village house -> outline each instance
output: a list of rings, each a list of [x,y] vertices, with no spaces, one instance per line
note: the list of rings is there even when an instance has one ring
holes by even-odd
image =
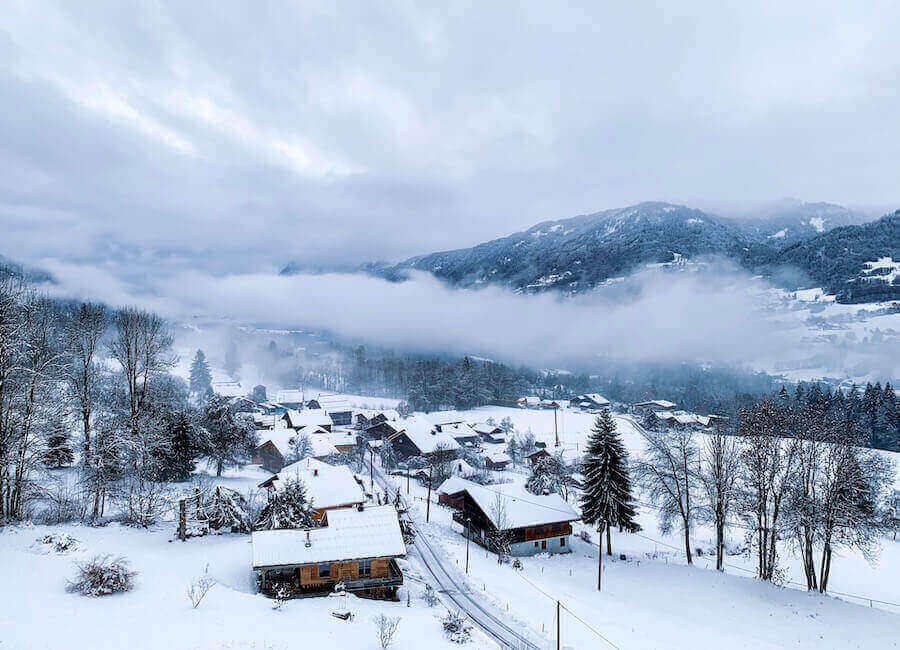
[[[656,413],[662,411],[669,411],[674,409],[676,405],[675,403],[665,400],[648,400],[650,401],[639,402],[631,405],[632,414],[644,416],[648,413]]]
[[[289,409],[283,414],[282,419],[288,428],[299,430],[307,426],[320,427],[325,430],[330,432],[332,430],[333,422],[332,418],[322,409],[309,409],[301,410]]]
[[[506,442],[506,437],[502,428],[496,425],[481,422],[479,423],[473,423],[471,426],[481,438],[484,442],[494,444],[501,444]]]
[[[330,442],[339,452],[343,453],[352,452],[354,448],[359,444],[360,437],[357,433],[352,431],[341,430],[339,431],[332,431],[329,435]]]
[[[353,410],[346,398],[340,395],[320,394],[315,398],[310,400],[306,406],[310,409],[321,409],[331,417],[332,421],[335,426],[351,426]]]
[[[481,437],[468,423],[460,421],[441,423],[435,425],[437,431],[448,434],[454,438],[461,446],[477,446],[481,441]]]
[[[286,587],[294,595],[328,595],[339,581],[348,592],[369,597],[395,599],[397,588],[403,584],[403,575],[395,559],[405,556],[406,548],[395,508],[390,505],[328,511],[323,527],[304,530],[279,530],[257,531],[252,534],[252,567],[256,574],[260,592],[272,596],[279,587]]]
[[[439,502],[453,509],[453,520],[463,526],[471,540],[491,550],[497,531],[504,531],[509,541],[509,554],[513,556],[528,556],[543,553],[570,553],[572,527],[570,523],[579,519],[577,512],[557,494],[539,496],[528,493],[522,486],[515,484],[506,484],[482,486],[458,477],[452,477],[438,488]]]
[[[253,412],[252,417],[256,430],[266,430],[275,428],[276,415],[272,414],[267,414],[259,412]]]
[[[392,421],[400,419],[399,413],[394,409],[380,411],[376,410],[370,410],[358,411],[354,414],[353,423],[354,427],[361,430],[376,426],[384,422]]]
[[[274,473],[281,471],[284,466],[288,464],[294,453],[292,446],[301,435],[307,435],[311,448],[310,457],[321,460],[339,452],[330,441],[330,434],[320,427],[304,427],[298,431],[286,428],[282,428],[270,430],[257,430],[256,434],[259,442],[252,455],[251,462],[258,464],[263,468]]]
[[[456,456],[460,449],[460,445],[451,435],[439,432],[432,423],[419,416],[412,416],[397,423],[402,426],[401,430],[385,438],[392,444],[396,457],[400,460],[405,460],[413,456],[420,456],[425,457],[440,453]]]
[[[603,396],[595,393],[579,395],[571,400],[568,405],[572,408],[577,408],[589,411],[593,411],[610,408],[610,402]]]
[[[549,399],[542,399],[540,403],[540,408],[547,410],[553,410],[557,409],[562,408],[562,404],[560,401]]]
[[[397,420],[385,420],[371,425],[364,429],[363,434],[370,439],[381,439],[395,434],[402,430],[404,426],[404,420],[399,419]]]
[[[485,467],[490,470],[495,471],[502,471],[506,469],[512,461],[511,457],[505,452],[501,450],[495,450],[484,453]]]
[[[535,409],[540,407],[540,398],[536,396],[523,396],[517,400],[517,405],[521,408],[530,408]]]
[[[285,410],[290,409],[299,410],[304,407],[304,400],[303,391],[295,389],[291,389],[289,390],[280,390],[276,392],[274,402]]]
[[[685,411],[680,410],[678,411],[659,411],[654,413],[656,419],[670,428],[681,429],[685,429],[690,428],[699,430],[708,427],[712,420],[710,416],[704,416]]]
[[[552,455],[544,448],[540,448],[535,451],[529,454],[525,457],[529,462],[531,466],[535,466],[539,461],[545,458],[548,458]]]
[[[298,480],[302,482],[306,490],[307,497],[311,504],[313,516],[317,521],[321,521],[326,512],[338,509],[354,507],[364,504],[366,499],[362,487],[348,467],[341,465],[330,465],[312,458],[308,458],[285,466],[280,472],[260,483],[258,487],[276,491],[287,480]]]

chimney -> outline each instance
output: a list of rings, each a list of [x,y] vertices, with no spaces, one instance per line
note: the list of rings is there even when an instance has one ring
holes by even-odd
[[[305,529],[306,534],[305,547],[309,548],[310,547],[311,547],[310,531],[309,529]]]

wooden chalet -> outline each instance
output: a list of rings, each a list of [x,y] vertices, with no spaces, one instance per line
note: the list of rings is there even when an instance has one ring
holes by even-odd
[[[609,409],[611,405],[609,401],[601,395],[595,393],[578,395],[570,401],[569,406],[573,408],[578,408],[584,410],[592,411],[605,409]]]
[[[339,395],[320,394],[315,398],[308,401],[306,406],[310,409],[321,409],[331,417],[332,421],[335,426],[350,426],[352,421],[353,410],[346,398]]]
[[[497,450],[488,452],[483,455],[486,468],[493,471],[502,471],[506,469],[512,461],[511,457],[506,452]]]
[[[540,407],[541,401],[539,397],[535,396],[524,396],[517,399],[517,405],[521,408],[529,408],[536,409]]]
[[[637,403],[631,405],[631,410],[633,414],[640,415],[645,415],[648,413],[656,413],[662,411],[671,411],[676,407],[676,403],[665,400],[651,400]]]
[[[545,449],[541,448],[527,455],[526,458],[532,466],[535,466],[538,462],[544,458],[548,458],[552,455]]]
[[[506,437],[502,428],[496,425],[492,425],[487,423],[474,423],[471,426],[481,438],[483,442],[494,444],[506,443]]]
[[[280,390],[276,392],[274,402],[279,406],[286,410],[292,409],[299,410],[304,407],[304,401],[303,391],[298,389],[291,389],[287,390]]]
[[[492,551],[492,537],[499,530],[505,531],[509,539],[509,554],[515,556],[525,556],[543,553],[569,553],[570,549],[572,529],[571,522],[579,519],[577,512],[557,494],[538,496],[526,492],[522,486],[507,484],[482,486],[458,477],[452,477],[438,488],[439,502],[453,509],[453,520],[462,526],[471,540]]]
[[[287,427],[292,429],[299,430],[305,427],[320,427],[326,431],[331,431],[334,423],[331,417],[323,409],[307,409],[301,410],[289,409],[282,415],[282,419]]]
[[[477,432],[466,422],[457,421],[437,424],[435,426],[438,432],[449,434],[462,446],[478,446],[481,442],[481,438]]]
[[[252,534],[252,562],[260,592],[272,596],[279,587],[287,587],[293,595],[328,595],[337,583],[343,583],[345,589],[361,596],[395,599],[397,588],[403,584],[403,576],[395,558],[406,556],[406,548],[395,508],[391,505],[329,511],[322,527],[305,530],[280,530],[258,531]]]
[[[391,420],[385,420],[364,429],[365,436],[370,439],[382,439],[393,435],[403,430],[403,420],[389,421]]]
[[[396,456],[400,461],[415,456],[425,457],[440,454],[455,457],[460,449],[460,445],[451,435],[437,431],[433,424],[419,416],[412,416],[396,423],[403,426],[400,431],[385,438],[392,444]]]

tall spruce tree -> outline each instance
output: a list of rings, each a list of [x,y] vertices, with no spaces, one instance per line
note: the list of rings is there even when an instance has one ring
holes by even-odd
[[[598,543],[598,591],[601,587],[602,565],[602,536],[605,529],[607,537],[607,553],[611,555],[611,527],[617,526],[631,533],[641,529],[635,520],[636,514],[631,482],[628,469],[628,456],[616,430],[616,424],[610,413],[604,410],[596,419],[588,440],[587,449],[582,465],[582,473],[585,478],[581,502],[582,510],[582,519],[585,523],[598,525],[600,536]]]
[[[209,396],[212,392],[212,379],[208,363],[202,350],[198,349],[192,362],[190,369],[190,386],[191,392],[204,397]]]

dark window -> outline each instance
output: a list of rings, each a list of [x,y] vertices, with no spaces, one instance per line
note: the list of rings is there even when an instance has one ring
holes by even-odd
[[[534,541],[534,547],[537,548],[538,548],[539,544],[538,541]]]
[[[321,578],[330,577],[330,563],[318,564],[318,576]]]
[[[541,546],[542,550],[545,550],[547,547],[547,542],[546,540],[542,540],[541,542]]]
[[[359,562],[359,576],[371,576],[371,560],[363,560]]]
[[[565,547],[566,545],[566,539],[565,537],[561,537],[560,540],[560,545],[561,547]]]

